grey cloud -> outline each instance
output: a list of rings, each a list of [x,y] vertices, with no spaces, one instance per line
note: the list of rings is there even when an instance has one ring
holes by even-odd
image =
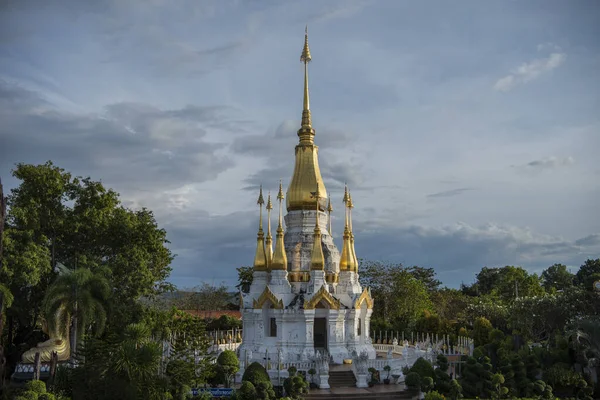
[[[458,224],[452,227],[442,228],[430,228],[416,225],[404,227],[395,227],[372,229],[361,233],[362,221],[355,222],[356,249],[359,257],[408,263],[433,267],[445,284],[456,286],[460,283],[457,279],[472,280],[477,272],[484,266],[520,265],[532,271],[560,262],[569,265],[580,265],[589,254],[600,251],[598,243],[588,242],[583,252],[578,244],[582,239],[573,242],[558,238],[550,237],[515,227],[506,227],[490,224],[480,227],[472,227],[466,224]],[[461,270],[460,278],[449,271]]]
[[[226,156],[216,155],[217,151],[224,148],[224,144],[208,142],[204,139],[206,132],[220,128],[230,129],[231,120],[227,120],[227,109],[223,107],[188,107],[181,110],[160,110],[140,103],[121,103],[107,106],[104,115],[73,114],[56,110],[34,93],[1,82],[0,87],[0,138],[2,142],[0,156],[2,168],[8,169],[18,162],[40,163],[50,159],[77,174],[97,176],[97,171],[102,170],[102,178],[109,183],[121,187],[135,186],[144,189],[167,189],[189,183],[210,180],[233,165],[233,160]]]
[[[577,240],[576,239],[575,244],[578,246],[592,246],[599,245],[600,243],[600,234],[593,234]]]
[[[468,191],[475,190],[472,188],[456,188],[458,189],[449,190],[435,193],[427,195],[428,198],[432,198],[451,197],[456,196]]]
[[[570,156],[559,158],[553,156],[542,158],[542,159],[533,160],[523,165],[513,165],[512,167],[522,170],[527,171],[539,171],[558,168],[561,167],[565,167],[573,165],[575,162],[574,158]]]
[[[285,182],[290,180],[293,170],[294,148],[298,142],[297,132],[299,123],[291,120],[285,120],[274,129],[260,135],[239,136],[234,139],[230,148],[237,154],[248,155],[266,159],[270,166],[248,176],[245,180],[248,185],[246,189],[254,190],[261,184],[277,183],[281,178]],[[325,129],[316,132],[315,141],[319,147],[319,162],[322,175],[327,187],[331,189],[338,189],[343,188],[344,182],[357,187],[364,181],[364,165],[356,158],[348,157],[351,153],[350,148],[352,144],[353,134],[337,129]]]
[[[543,235],[519,227],[489,224],[477,227],[462,223],[450,227],[434,228],[418,225],[400,225],[382,224],[371,219],[372,210],[359,210],[364,212],[355,214],[354,225],[357,255],[361,258],[433,267],[445,285],[458,286],[462,280],[469,283],[483,266],[520,265],[532,272],[538,271],[558,262],[570,265],[580,265],[591,253],[600,251],[599,241],[590,241],[585,238],[574,241]],[[225,282],[232,286],[236,283],[236,266],[251,265],[254,255],[258,217],[258,212],[243,212],[220,216],[211,216],[200,211],[179,213],[164,224],[177,255],[177,267],[173,272],[172,281],[182,286],[189,286],[189,281]],[[334,234],[337,246],[341,246],[339,234],[339,223],[334,222]]]

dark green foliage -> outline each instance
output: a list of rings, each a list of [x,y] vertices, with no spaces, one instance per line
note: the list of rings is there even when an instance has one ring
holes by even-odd
[[[236,392],[236,400],[255,400],[257,397],[257,395],[255,387],[250,381],[244,380],[243,379],[241,387]]]
[[[38,396],[38,400],[56,400],[56,396],[54,394],[50,393],[43,393]]]
[[[217,361],[220,371],[224,374],[226,387],[230,387],[232,377],[239,371],[239,361],[234,351],[229,350],[225,350],[218,356]]]
[[[435,375],[434,369],[430,362],[421,357],[419,357],[410,369],[410,372],[414,372],[418,373],[421,378],[429,377],[433,379]]]
[[[482,357],[480,362],[473,357],[468,357],[465,364],[463,366],[463,375],[460,381],[465,396],[469,398],[480,397],[485,397],[490,395],[493,389],[492,380],[492,366],[488,357]]]
[[[424,398],[426,400],[443,400],[446,398],[442,394],[436,391],[431,391],[426,394]]]
[[[439,354],[437,357],[437,367],[434,372],[435,374],[435,390],[447,396],[450,392],[451,386],[451,378],[447,372],[449,365],[448,361],[445,355]]]
[[[576,284],[582,286],[587,290],[592,291],[593,289],[592,285],[594,281],[600,279],[600,258],[596,259],[587,259],[577,272],[574,280]]]
[[[38,400],[39,394],[36,392],[31,390],[27,390],[27,391],[22,392],[20,396],[27,400]]]
[[[421,378],[419,374],[415,372],[411,372],[406,375],[405,380],[405,384],[409,390],[420,390],[421,386]]]
[[[462,398],[463,398],[462,391],[462,387],[457,379],[453,379],[451,382],[450,386],[450,390],[448,396],[450,399],[454,400],[458,400]]]
[[[44,382],[40,380],[33,380],[26,382],[25,387],[26,390],[29,390],[35,392],[39,394],[45,394],[47,390],[45,382]]]
[[[289,377],[284,380],[283,386],[287,395],[293,399],[297,399],[301,398],[301,395],[307,392],[308,384],[302,375],[298,375],[295,367],[289,367],[288,370]]]
[[[252,362],[245,370],[241,381],[246,381],[250,382],[255,386],[260,382],[270,382],[269,376],[264,366],[257,362]]]

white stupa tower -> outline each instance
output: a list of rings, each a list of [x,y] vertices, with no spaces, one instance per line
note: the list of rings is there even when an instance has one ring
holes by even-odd
[[[295,168],[285,196],[280,182],[277,197],[279,209],[274,252],[272,246],[270,213],[273,206],[269,195],[267,203],[267,236],[265,241],[262,210],[265,203],[261,186],[258,201],[260,212],[257,246],[253,268],[253,282],[248,294],[239,293],[243,324],[243,337],[239,355],[252,354],[251,358],[262,362],[266,353],[282,355],[284,361],[310,360],[317,350],[328,353],[334,363],[340,363],[354,352],[366,351],[371,359],[376,357],[369,335],[373,302],[369,290],[362,288],[358,281],[358,262],[354,248],[351,211],[353,207],[351,195],[346,187],[343,199],[345,214],[342,252],[338,251],[331,235],[331,203],[320,172],[318,160],[318,148],[315,143],[315,131],[312,126],[308,84],[308,63],[312,61],[306,33],[301,59],[304,64],[304,96],[301,127],[298,131],[299,142],[295,148]],[[283,217],[283,199],[288,213]]]

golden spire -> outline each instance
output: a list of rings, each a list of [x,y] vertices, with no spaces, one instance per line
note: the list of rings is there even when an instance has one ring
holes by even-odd
[[[265,241],[266,251],[267,269],[269,269],[273,256],[272,242],[271,227],[271,210],[273,209],[273,205],[272,205],[270,192],[269,191],[266,207],[267,212],[268,216],[268,222],[267,233]]]
[[[301,129],[298,133],[302,142],[302,140],[312,141],[313,137],[315,133],[312,127],[309,96],[308,79],[308,63],[312,60],[311,56],[308,41],[307,25],[305,31],[305,40],[303,50],[300,59],[304,64],[304,96],[303,103],[302,122]]]
[[[320,195],[318,185],[316,190],[313,194],[317,201],[316,212],[316,220],[314,232],[314,240],[311,258],[311,270],[324,270],[325,263],[321,240],[321,233],[319,225],[319,203]]]
[[[354,258],[351,250],[350,243],[349,215],[348,208],[348,201],[349,199],[347,187],[346,185],[343,201],[345,205],[345,224],[343,236],[343,243],[342,250],[340,258],[339,267],[340,271],[354,271]]]
[[[332,234],[332,223],[331,214],[333,210],[333,208],[331,204],[331,197],[329,197],[328,202],[327,210],[328,214],[328,220],[329,226],[328,230],[330,237]]]
[[[263,230],[262,217],[262,208],[264,201],[262,190],[262,186],[261,184],[257,203],[260,209],[260,216],[258,233],[257,238],[257,245],[254,262],[254,271],[267,271],[267,263],[265,251],[264,234]]]
[[[354,245],[354,237],[352,225],[352,208],[354,208],[354,205],[352,201],[351,195],[352,194],[348,193],[348,199],[349,219],[350,241],[350,247],[353,258],[354,266],[354,272],[358,272],[358,266],[359,266]]]
[[[283,223],[282,218],[282,202],[284,197],[281,180],[280,179],[279,190],[277,197],[279,201],[279,211],[278,226],[277,230],[276,239],[275,252],[274,252],[270,267],[271,270],[287,270],[287,258],[285,250],[284,239]]]
[[[314,143],[315,131],[312,126],[309,96],[308,81],[308,64],[312,58],[309,50],[307,29],[306,28],[304,46],[300,59],[304,64],[304,96],[301,127],[298,131],[299,143],[296,147],[295,152],[295,165],[292,179],[288,187],[287,198],[287,210],[315,210],[315,203],[320,203],[318,208],[322,211],[326,211],[327,199],[326,189],[323,183],[318,162],[318,148]],[[319,186],[319,190],[322,195],[319,202],[311,194],[314,190],[315,186]]]

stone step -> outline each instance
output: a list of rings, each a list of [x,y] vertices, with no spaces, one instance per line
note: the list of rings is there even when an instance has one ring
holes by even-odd
[[[393,400],[391,399],[406,400],[413,398],[405,390],[389,391],[370,391],[367,389],[358,389],[342,388],[344,389],[332,390],[320,390],[316,391],[312,390],[307,394],[303,396],[305,400],[316,400],[339,399],[366,400],[378,399]]]
[[[329,379],[329,383],[330,387],[335,388],[350,388],[356,386],[356,380],[354,374],[351,370],[344,370],[342,371],[330,371]]]

